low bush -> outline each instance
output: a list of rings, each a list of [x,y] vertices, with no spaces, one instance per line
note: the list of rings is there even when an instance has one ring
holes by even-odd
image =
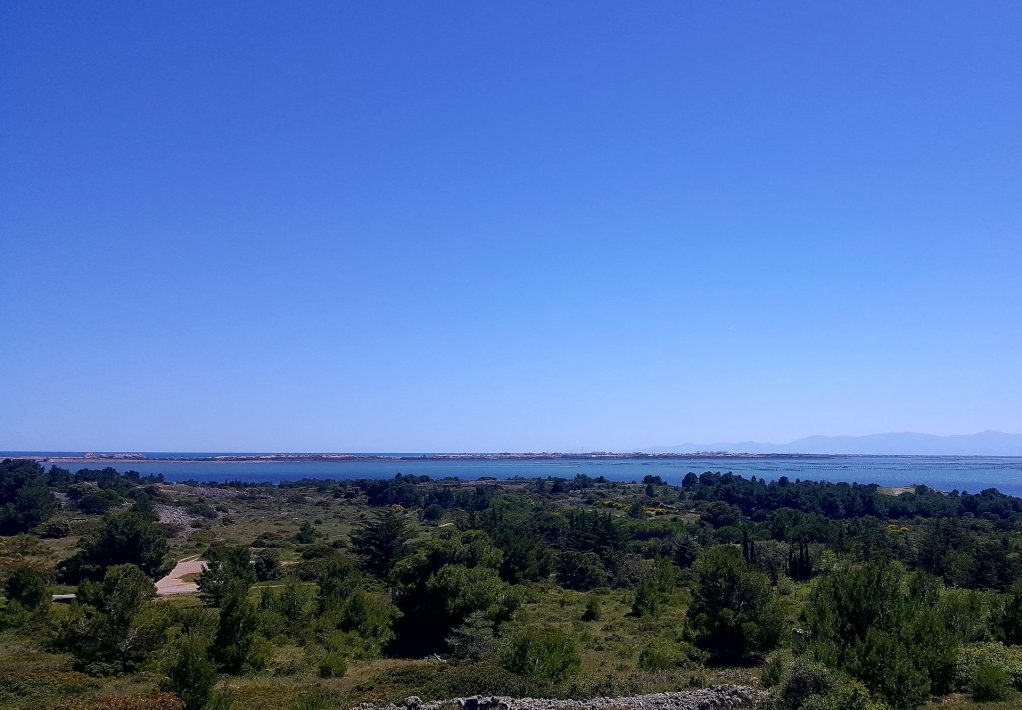
[[[276,548],[285,546],[288,544],[280,533],[272,532],[263,532],[256,537],[250,545],[254,548]]]
[[[792,661],[790,652],[786,651],[778,651],[771,654],[763,668],[761,675],[761,682],[764,687],[771,688],[779,686],[786,676],[790,668]]]
[[[282,575],[282,569],[279,550],[266,548],[255,552],[253,556],[256,581],[267,581],[279,579]]]
[[[772,655],[763,672],[764,686],[768,681],[775,687],[779,686],[773,699],[766,702],[765,710],[888,710],[888,706],[874,700],[869,691],[861,682],[849,678],[819,663],[802,658],[792,660],[789,652],[779,652]]]
[[[685,666],[688,661],[688,657],[681,645],[669,639],[663,638],[654,638],[641,647],[638,658],[638,665],[640,669],[650,672],[660,672],[672,670]]]
[[[186,710],[200,710],[206,706],[218,678],[216,667],[208,657],[208,643],[199,638],[185,637],[180,640],[173,659],[167,669],[167,677],[164,689],[174,691],[183,701]]]
[[[290,645],[274,646],[272,656],[264,668],[275,676],[282,677],[293,676],[308,668],[310,664],[305,652],[301,647]]]
[[[803,710],[811,701],[815,703],[817,698],[826,698],[837,687],[838,682],[833,671],[821,664],[803,659],[798,659],[786,675],[778,691],[775,706],[776,710]]]
[[[39,535],[44,538],[53,539],[58,539],[66,537],[71,534],[71,528],[68,522],[62,521],[50,521],[40,526],[39,531]]]
[[[579,672],[581,659],[578,641],[574,637],[554,629],[526,629],[519,632],[502,655],[502,665],[513,672],[524,676],[558,682]]]
[[[318,673],[320,678],[339,678],[344,676],[347,670],[347,663],[343,655],[339,653],[330,652],[321,657],[318,666]]]
[[[83,700],[65,700],[53,706],[54,710],[185,710],[186,706],[183,701],[171,693],[162,692],[153,695],[133,697],[109,696]]]
[[[956,656],[954,671],[954,680],[957,690],[967,691],[977,670],[981,666],[991,666],[999,668],[1009,676],[1011,684],[1017,689],[1022,690],[1022,647],[1008,646],[998,642],[970,644],[960,648]]]
[[[51,707],[56,698],[80,696],[84,693],[91,693],[100,687],[100,681],[69,669],[69,662],[64,657],[18,647],[15,653],[6,653],[0,666],[0,707],[21,710],[34,710],[38,708]]]
[[[842,682],[832,691],[830,695],[820,702],[819,706],[828,710],[887,710],[887,706],[872,699],[868,689],[860,682],[852,680]]]
[[[489,663],[462,664],[454,663],[441,664],[417,661],[400,665],[386,667],[379,672],[365,677],[353,685],[352,692],[365,702],[382,703],[400,701],[413,694],[426,701],[478,695],[503,695],[515,697],[549,697],[557,694],[556,686],[547,682],[516,675],[497,665]]]
[[[16,566],[10,573],[3,587],[4,594],[9,599],[17,602],[27,609],[36,609],[49,603],[50,595],[47,577],[33,566],[23,563]]]
[[[970,684],[970,692],[974,701],[981,702],[1003,701],[1009,699],[1013,693],[1010,677],[1002,668],[992,665],[980,665],[975,671]]]

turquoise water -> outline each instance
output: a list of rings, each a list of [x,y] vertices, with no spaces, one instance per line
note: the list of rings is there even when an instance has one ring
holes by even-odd
[[[597,460],[579,459],[483,461],[477,460],[396,459],[313,462],[227,462],[203,460],[177,461],[128,461],[109,464],[120,470],[135,470],[141,473],[161,473],[169,480],[276,482],[306,478],[352,479],[357,478],[389,478],[397,473],[474,479],[484,476],[500,478],[590,475],[621,481],[639,480],[647,474],[660,475],[665,481],[678,484],[687,472],[725,471],[772,480],[784,475],[792,479],[856,482],[895,486],[923,483],[942,490],[958,489],[974,492],[987,488],[996,488],[1006,493],[1022,497],[1022,457],[820,456],[794,456],[790,457],[748,458],[697,457],[655,460]],[[107,462],[60,464],[72,470],[101,467]]]

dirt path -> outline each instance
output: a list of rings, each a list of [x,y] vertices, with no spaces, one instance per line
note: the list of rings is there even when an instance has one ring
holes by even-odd
[[[197,584],[193,581],[187,581],[182,578],[188,575],[199,574],[206,568],[206,562],[195,557],[180,560],[168,575],[156,582],[156,596],[166,596],[193,593],[197,592]]]
[[[182,578],[188,575],[201,573],[206,567],[206,561],[197,559],[197,555],[179,561],[168,575],[156,582],[156,596],[167,596],[194,593],[198,591],[197,584],[192,581],[187,581]],[[75,594],[52,594],[52,601],[70,602],[75,599]]]

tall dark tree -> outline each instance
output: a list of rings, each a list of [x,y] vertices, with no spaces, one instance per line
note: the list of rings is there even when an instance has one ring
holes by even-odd
[[[405,544],[412,534],[403,514],[393,509],[389,508],[374,512],[372,518],[360,524],[351,534],[352,549],[361,559],[366,568],[381,578],[387,577],[401,554]]]
[[[221,600],[220,612],[217,630],[210,652],[220,668],[227,673],[239,673],[249,660],[258,624],[258,615],[256,607],[248,598],[248,585],[234,581],[225,592]]]
[[[898,563],[872,562],[860,568],[841,571],[819,579],[805,610],[812,633],[814,653],[831,665],[850,674],[896,708],[914,707],[924,702],[932,692],[946,692],[950,683],[950,673],[959,641],[941,620],[933,602],[939,595],[939,584],[932,578],[907,579]]]
[[[677,584],[677,568],[667,560],[661,559],[656,562],[653,568],[646,573],[638,583],[632,605],[632,615],[637,616],[658,616],[663,608],[669,603]]]
[[[998,626],[999,636],[1004,643],[1010,645],[1022,645],[1022,581],[1014,585],[1006,601]]]
[[[813,562],[809,551],[809,547],[804,539],[800,539],[798,543],[797,548],[793,545],[789,550],[789,555],[787,569],[787,574],[791,579],[799,581],[806,581],[812,578],[813,572]]]
[[[688,630],[697,646],[708,652],[715,662],[735,662],[761,656],[776,647],[783,630],[784,616],[766,576],[748,567],[738,549],[727,545],[708,549],[696,564],[698,581],[693,592],[693,600],[688,611]]]
[[[185,710],[201,710],[206,707],[218,678],[217,668],[208,657],[208,641],[186,634],[179,641],[171,662],[167,669],[166,688],[176,693],[185,704]]]
[[[1018,568],[1018,558],[1013,554],[1007,536],[1002,538],[984,539],[974,546],[968,576],[969,586],[977,588],[988,588],[1000,590],[1006,590],[1011,586],[1016,576]]]
[[[4,585],[4,594],[8,599],[17,602],[27,609],[36,609],[49,603],[50,597],[48,581],[46,575],[34,566],[24,563],[15,566],[10,572]]]
[[[83,539],[77,552],[58,566],[58,572],[64,580],[73,582],[85,579],[100,579],[108,567],[125,564],[135,565],[152,579],[159,579],[169,568],[167,561],[167,541],[154,516],[138,511],[109,515],[98,532]]]
[[[35,461],[12,459],[4,459],[0,464],[0,535],[10,535],[25,531],[44,521],[57,510],[57,500],[47,486],[47,480],[43,468]]]
[[[396,624],[397,641],[402,651],[418,653],[440,649],[451,632],[475,613],[492,628],[509,618],[520,602],[519,595],[497,574],[502,558],[501,553],[483,533],[442,532],[420,540],[412,552],[397,563],[390,578],[396,604],[404,616]]]
[[[56,645],[73,653],[75,668],[94,675],[109,675],[137,669],[161,640],[162,629],[140,625],[137,620],[146,603],[155,596],[155,587],[147,575],[134,564],[123,564],[108,567],[101,582],[86,580],[79,585],[76,595],[76,606],[71,614],[63,620],[56,638]]]
[[[221,544],[212,545],[206,555],[207,566],[197,579],[200,599],[208,606],[219,607],[225,596],[232,587],[239,585],[250,586],[256,579],[256,567],[251,563],[249,548],[243,545]]]

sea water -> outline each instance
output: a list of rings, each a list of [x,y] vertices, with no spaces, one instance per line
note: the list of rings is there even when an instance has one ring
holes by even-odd
[[[1010,495],[1022,496],[1022,457],[831,456],[715,457],[586,459],[572,458],[515,460],[440,459],[414,454],[385,455],[381,458],[328,461],[215,461],[207,458],[213,454],[146,454],[164,460],[112,461],[100,460],[57,464],[71,470],[112,466],[120,471],[134,470],[144,474],[163,474],[167,481],[240,481],[262,483],[311,478],[346,479],[393,477],[397,473],[429,476],[433,478],[455,477],[466,480],[488,477],[498,478],[573,477],[579,473],[619,481],[640,481],[645,475],[658,475],[668,483],[679,484],[687,472],[719,471],[774,480],[784,475],[791,479],[870,483],[888,486],[923,484],[939,489],[975,492],[992,487]]]

